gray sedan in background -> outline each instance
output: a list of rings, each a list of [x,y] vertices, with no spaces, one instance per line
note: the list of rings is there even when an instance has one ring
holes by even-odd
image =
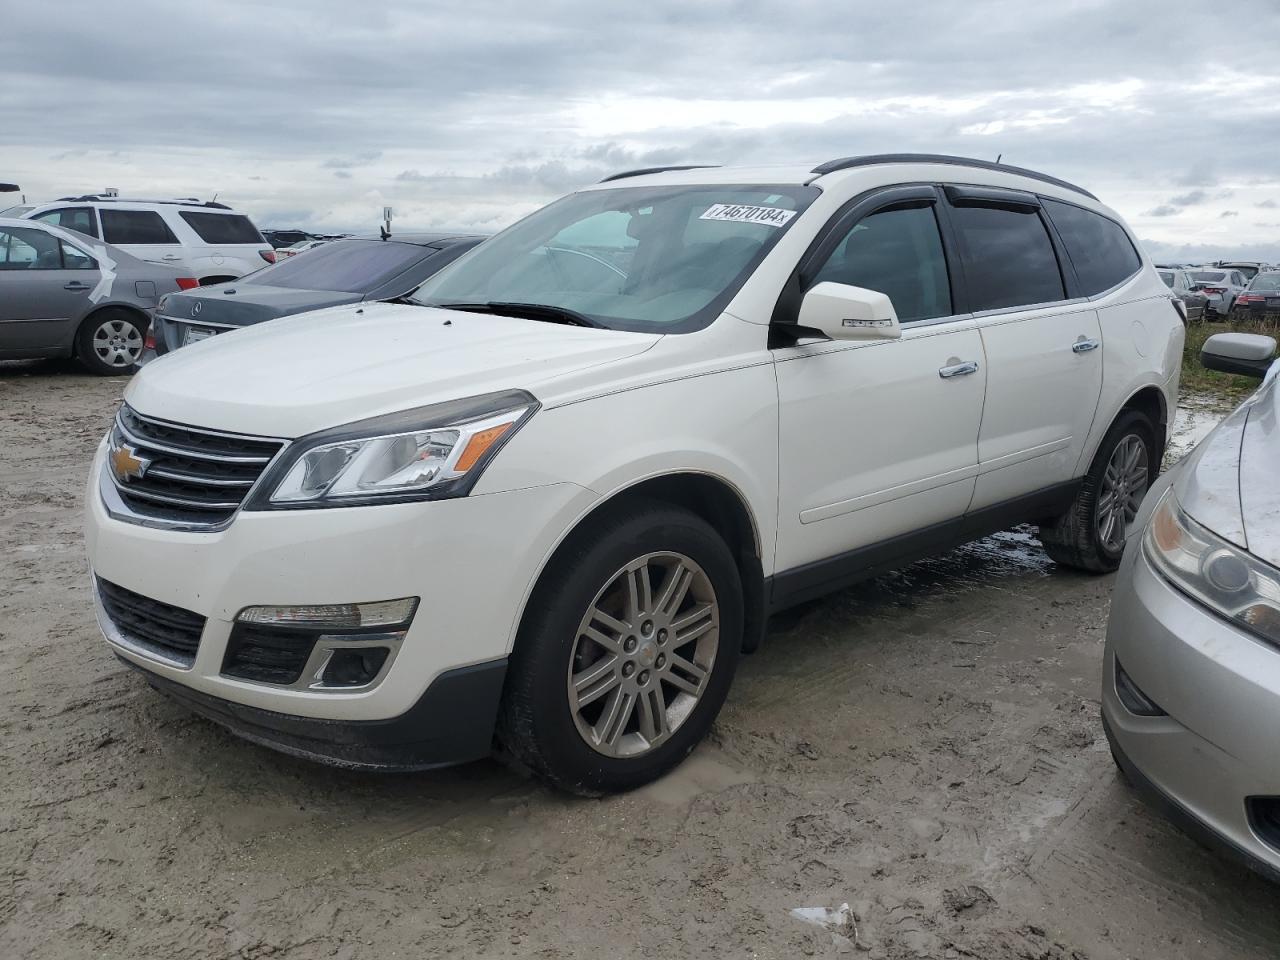
[[[150,313],[162,296],[196,284],[173,267],[143,261],[98,240],[35,221],[0,218],[0,359],[56,358],[74,356],[93,373],[107,375],[133,372],[142,354]]]
[[[1272,338],[1250,334],[1219,334],[1207,339],[1201,357],[1207,368],[1266,378],[1262,387],[1224,420],[1188,455],[1153,485],[1136,517],[1114,588],[1104,659],[1102,717],[1115,759],[1129,781],[1148,792],[1163,809],[1190,832],[1234,854],[1261,873],[1280,881],[1280,606],[1280,383],[1280,364],[1271,365],[1276,343]]]

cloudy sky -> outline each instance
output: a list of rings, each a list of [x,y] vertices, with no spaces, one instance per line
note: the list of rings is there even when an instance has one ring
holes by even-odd
[[[497,229],[554,197],[612,171],[656,163],[814,161],[861,153],[929,151],[1005,160],[1079,182],[1123,213],[1157,256],[1195,259],[1223,256],[1280,259],[1280,0],[1199,2],[1128,0],[910,0],[904,3],[723,0],[650,0],[642,4],[393,0],[223,0],[218,3],[60,0],[9,5],[0,21],[0,180],[16,180],[32,200],[115,186],[125,195],[218,197],[251,214],[261,226],[372,230],[384,204],[395,206],[397,226]]]

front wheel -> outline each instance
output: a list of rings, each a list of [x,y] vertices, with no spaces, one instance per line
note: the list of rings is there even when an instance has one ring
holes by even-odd
[[[651,781],[678,764],[706,734],[726,698],[742,644],[743,590],[733,555],[718,533],[696,514],[657,502],[624,512],[611,512],[571,538],[543,575],[528,608],[511,661],[498,728],[499,742],[511,756],[557,787],[585,795],[627,790]]]
[[[1058,563],[1091,572],[1104,573],[1114,571],[1120,564],[1129,527],[1133,523],[1147,490],[1158,471],[1154,427],[1146,416],[1136,411],[1129,411],[1120,417],[1104,438],[1070,508],[1065,513],[1039,528],[1040,539],[1050,557]]]

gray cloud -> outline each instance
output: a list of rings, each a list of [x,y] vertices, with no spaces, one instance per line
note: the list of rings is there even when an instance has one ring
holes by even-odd
[[[1206,202],[1209,198],[1209,194],[1203,190],[1194,190],[1187,193],[1175,196],[1169,199],[1168,204],[1177,207],[1182,207],[1196,205]]]
[[[1227,210],[1219,214],[1219,219],[1238,217],[1240,212],[1232,210]]]
[[[1273,199],[1266,199],[1256,204],[1257,207],[1267,209],[1275,209],[1280,206],[1280,203]]]
[[[1273,159],[1280,151],[1280,65],[1274,57],[1275,0],[1231,0],[1231,21],[1253,25],[1248,31],[1187,30],[1203,13],[1194,0],[1089,0],[1089,44],[1076,44],[1082,12],[1073,4],[1013,6],[1008,0],[975,0],[960,24],[946,0],[922,0],[911,8],[911,23],[952,22],[954,30],[903,30],[903,19],[816,0],[794,0],[783,15],[756,0],[655,1],[604,17],[586,0],[471,0],[466,12],[401,0],[351,7],[349,0],[311,0],[301,30],[296,10],[244,0],[224,0],[214,18],[203,5],[119,1],[105,19],[96,0],[62,0],[57,4],[22,4],[9,12],[0,39],[0,146],[6,174],[38,199],[110,183],[129,193],[221,196],[270,227],[276,212],[306,211],[316,226],[371,228],[385,203],[403,224],[498,227],[559,194],[623,168],[678,162],[766,163],[907,150],[977,155],[1041,169],[1087,186],[1158,242],[1251,243],[1252,224],[1223,224],[1209,203],[1220,191],[1235,190],[1242,210],[1280,188]],[[715,50],[766,50],[744,70],[709,52]],[[156,45],[156,35],[200,37],[199,44]],[[1196,63],[1196,71],[1170,73],[1170,63]]]

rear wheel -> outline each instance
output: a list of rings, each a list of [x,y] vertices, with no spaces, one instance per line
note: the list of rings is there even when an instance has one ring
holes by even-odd
[[[510,756],[559,788],[588,795],[631,789],[655,779],[679,763],[707,733],[727,694],[742,644],[743,591],[732,553],[714,529],[699,517],[682,509],[656,503],[602,518],[572,538],[548,568],[532,598],[512,657],[499,724],[498,739]]]
[[[1155,433],[1149,418],[1136,411],[1129,411],[1121,416],[1104,438],[1070,508],[1051,523],[1040,525],[1039,534],[1046,551],[1056,562],[1088,571],[1102,573],[1113,571],[1119,566],[1128,530],[1157,471]]]
[[[77,358],[93,373],[104,376],[126,374],[135,370],[144,348],[145,326],[141,319],[124,310],[108,309],[95,314],[83,321],[77,335]]]

